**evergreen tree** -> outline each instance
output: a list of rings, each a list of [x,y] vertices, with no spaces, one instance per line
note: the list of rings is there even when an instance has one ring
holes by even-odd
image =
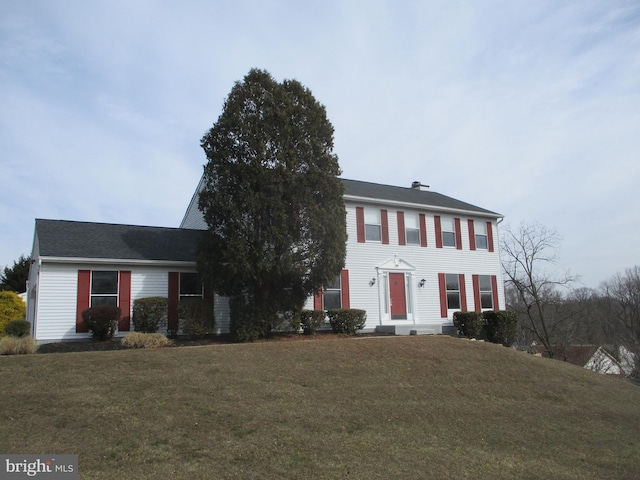
[[[204,172],[204,185],[199,198],[199,205],[208,226],[198,256],[199,268],[204,278],[211,281],[219,294],[231,297],[243,296],[248,303],[270,321],[280,314],[299,310],[307,297],[337,276],[344,265],[346,253],[346,226],[342,184],[338,177],[341,173],[337,157],[333,152],[333,127],[327,118],[325,109],[302,84],[294,80],[286,80],[279,84],[267,71],[252,69],[241,82],[236,82],[224,104],[223,111],[217,122],[204,136],[201,143],[208,159]]]
[[[25,257],[22,254],[10,269],[7,265],[4,269],[2,274],[0,274],[0,291],[14,291],[18,293],[22,293],[26,291],[26,285],[30,264],[30,257]]]

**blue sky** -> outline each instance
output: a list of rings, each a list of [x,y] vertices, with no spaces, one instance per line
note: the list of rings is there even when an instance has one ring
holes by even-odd
[[[31,249],[35,218],[43,218],[169,226],[178,226],[200,177],[205,158],[198,141],[216,121],[231,87],[253,67],[267,69],[276,79],[295,78],[307,86],[324,106],[335,129],[335,147],[344,177],[407,187],[417,179],[439,192],[505,214],[504,225],[538,221],[560,234],[559,266],[581,276],[582,285],[594,287],[617,272],[637,264],[640,233],[640,4],[634,1],[392,1],[158,1],[23,1],[1,1],[0,14],[0,269]]]

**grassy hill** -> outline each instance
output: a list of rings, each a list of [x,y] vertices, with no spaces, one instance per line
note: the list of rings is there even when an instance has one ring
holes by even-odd
[[[608,378],[562,362],[540,358],[499,346],[450,338],[416,337],[347,338],[182,348],[0,357],[2,419],[0,423],[0,453],[80,454],[80,478],[105,479],[303,478],[396,479],[454,479],[473,478],[636,479],[640,477],[640,389],[619,379]]]

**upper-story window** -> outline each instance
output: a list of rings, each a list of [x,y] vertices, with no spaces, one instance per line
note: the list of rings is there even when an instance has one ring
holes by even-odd
[[[107,305],[118,306],[118,271],[92,271],[91,276],[91,293],[90,306]]]
[[[482,221],[474,221],[475,239],[475,245],[477,249],[488,249],[487,223]]]
[[[382,239],[381,213],[380,209],[370,208],[365,208],[364,211],[365,231],[365,235],[366,241],[381,241]]]
[[[203,285],[199,278],[198,273],[185,272],[181,272],[179,278],[179,296],[181,301],[187,298],[203,298]]]
[[[454,218],[450,217],[441,217],[442,241],[443,246],[456,247],[456,230]]]
[[[404,213],[404,219],[406,240],[406,244],[411,245],[420,245],[420,236],[419,217],[417,213]]]

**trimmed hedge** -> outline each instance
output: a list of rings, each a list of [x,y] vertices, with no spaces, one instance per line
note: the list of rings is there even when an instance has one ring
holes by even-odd
[[[121,344],[126,347],[131,348],[159,348],[171,345],[171,341],[164,335],[160,333],[151,333],[133,332],[126,335],[122,340]]]
[[[458,334],[466,338],[476,338],[481,334],[484,323],[483,315],[481,312],[467,311],[458,311],[453,313],[453,322],[458,331]]]
[[[488,341],[509,347],[516,341],[518,320],[517,313],[512,311],[503,311],[485,311],[484,316],[486,327]]]
[[[133,316],[132,320],[134,325],[135,332],[151,333],[155,333],[161,328],[166,329],[168,320],[168,299],[164,297],[147,297],[134,300],[133,307]]]
[[[81,314],[84,322],[92,333],[93,339],[97,341],[104,341],[112,339],[116,331],[118,322],[121,312],[119,307],[108,305],[101,305],[84,310]]]
[[[363,328],[366,322],[366,311],[359,309],[332,309],[327,311],[327,315],[329,319],[332,329],[336,333],[340,333],[353,335]]]
[[[178,302],[178,315],[182,328],[182,334],[190,336],[201,336],[213,333],[214,329],[214,317],[212,304],[206,300],[198,298],[191,298],[182,300]]]
[[[30,333],[31,328],[31,324],[24,320],[13,320],[5,325],[5,335],[18,338],[28,336]]]
[[[326,315],[324,310],[303,310],[300,314],[300,318],[301,326],[305,335],[315,335],[316,331],[324,325]]]

